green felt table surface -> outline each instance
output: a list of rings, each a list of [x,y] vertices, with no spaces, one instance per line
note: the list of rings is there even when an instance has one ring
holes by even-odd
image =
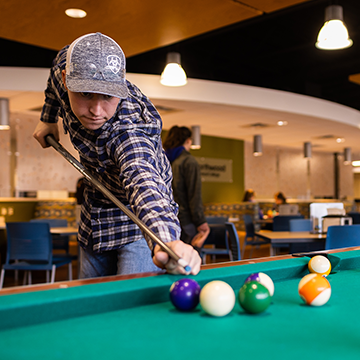
[[[349,251],[332,254],[332,262],[336,265],[328,278],[332,288],[332,295],[328,303],[321,307],[306,306],[298,295],[298,284],[301,278],[308,273],[307,266],[308,258],[304,257],[203,270],[195,277],[201,286],[212,280],[223,280],[230,284],[237,294],[246,277],[254,272],[261,271],[271,276],[275,284],[275,292],[270,306],[265,312],[255,315],[246,314],[237,301],[233,311],[225,317],[217,318],[206,315],[199,305],[195,311],[187,313],[177,311],[169,301],[169,286],[181,276],[164,275],[120,281],[116,281],[52,290],[0,296],[0,359],[129,359],[313,359],[358,359],[360,354],[360,260],[359,251]]]

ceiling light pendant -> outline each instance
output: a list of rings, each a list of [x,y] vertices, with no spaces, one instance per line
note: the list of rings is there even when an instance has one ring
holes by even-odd
[[[66,15],[72,18],[83,18],[87,16],[87,14],[84,10],[75,8],[70,8],[66,10],[65,11]]]
[[[9,100],[6,98],[0,98],[0,130],[8,130],[10,129],[10,125],[9,118],[10,118],[9,113]]]
[[[253,144],[253,155],[256,156],[261,156],[262,154],[262,136],[260,135],[254,135]]]
[[[344,165],[348,165],[351,164],[351,148],[347,147],[349,148],[344,148]]]
[[[334,50],[347,48],[353,45],[353,41],[349,37],[348,31],[343,21],[343,8],[338,5],[331,5],[325,8],[325,22],[318,35],[317,41],[315,45],[318,48],[324,50]]]
[[[311,158],[312,156],[312,151],[311,142],[305,142],[304,145],[304,158]]]
[[[192,142],[191,149],[200,149],[201,147],[201,139],[200,126],[193,126],[191,127],[192,135]]]
[[[180,53],[175,52],[171,52],[167,54],[167,64],[164,70],[161,75],[160,83],[163,85],[176,87],[177,86],[184,86],[187,82],[187,77],[185,72],[181,65],[180,57]]]

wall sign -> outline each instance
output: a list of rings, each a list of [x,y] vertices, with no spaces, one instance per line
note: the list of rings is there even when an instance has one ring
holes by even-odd
[[[232,159],[220,159],[199,157],[195,157],[200,166],[202,182],[224,182],[229,183],[233,182],[232,175]]]

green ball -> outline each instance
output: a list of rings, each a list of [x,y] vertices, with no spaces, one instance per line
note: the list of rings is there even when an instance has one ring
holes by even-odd
[[[260,283],[256,281],[252,281],[245,283],[239,291],[238,296],[239,302],[241,306],[246,312],[254,314],[261,313],[267,309],[271,302],[271,297],[269,291],[265,286]]]

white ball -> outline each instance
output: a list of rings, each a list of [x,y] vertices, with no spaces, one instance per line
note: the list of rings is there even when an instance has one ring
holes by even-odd
[[[326,276],[330,274],[331,270],[331,264],[329,260],[325,256],[319,255],[315,255],[317,256],[312,257],[308,263],[308,268],[311,273],[315,273]]]
[[[219,317],[224,316],[231,312],[234,307],[235,303],[235,293],[229,284],[223,281],[216,280],[208,283],[203,287],[200,293],[200,304],[203,310],[210,315]]]
[[[272,280],[267,274],[260,272],[259,275],[260,279],[260,283],[262,284],[269,290],[270,296],[273,296],[274,292],[275,289],[274,284]]]

